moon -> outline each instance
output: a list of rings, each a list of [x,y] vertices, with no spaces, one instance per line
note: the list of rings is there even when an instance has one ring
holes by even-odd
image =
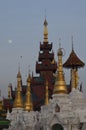
[[[14,42],[10,39],[9,38],[8,43],[12,44],[10,43],[12,43]]]

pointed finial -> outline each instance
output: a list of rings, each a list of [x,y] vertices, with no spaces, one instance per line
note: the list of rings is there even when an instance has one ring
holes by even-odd
[[[28,82],[32,81],[31,80],[30,70],[29,69],[27,81]]]
[[[73,36],[71,37],[72,45],[72,52],[74,50],[73,43]]]
[[[30,64],[28,67],[28,76],[27,81],[31,79],[31,75],[30,74],[31,70],[30,69]]]
[[[45,10],[45,20],[46,18],[46,8]]]
[[[30,75],[30,65],[28,65],[28,72]]]
[[[20,78],[21,77],[20,68],[20,63],[18,63],[18,71],[17,78]]]
[[[61,38],[59,38],[59,48],[61,48]]]
[[[18,71],[20,71],[20,63],[18,63]]]
[[[48,31],[47,26],[48,24],[46,19],[45,17],[44,24],[44,42],[47,43],[48,41]]]

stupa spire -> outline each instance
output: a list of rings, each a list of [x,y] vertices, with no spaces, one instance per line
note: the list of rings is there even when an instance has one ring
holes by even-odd
[[[44,24],[44,42],[48,42],[48,31],[47,26],[48,24],[46,19],[45,17]]]
[[[46,86],[45,99],[45,105],[48,105],[49,101],[49,97],[48,90],[48,81],[46,79]]]
[[[20,66],[18,71],[17,78],[17,87],[16,94],[13,106],[15,108],[23,108],[23,103],[21,93],[21,79]]]
[[[57,56],[58,54],[58,68],[56,78],[54,89],[54,94],[63,94],[67,93],[67,89],[64,77],[63,68],[62,62],[62,58],[63,54],[62,49],[60,46],[59,48]]]
[[[31,97],[31,87],[30,89],[31,77],[29,72],[27,80],[27,87],[26,96],[26,100],[24,105],[24,109],[27,111],[29,111],[33,110],[32,100]]]

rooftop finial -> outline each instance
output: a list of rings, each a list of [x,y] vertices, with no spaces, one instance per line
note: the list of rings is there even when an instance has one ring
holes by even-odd
[[[18,71],[20,71],[20,63],[18,63]]]
[[[74,50],[73,41],[73,36],[71,37],[72,45],[72,52]]]
[[[48,24],[46,19],[45,17],[44,24],[44,42],[47,43],[48,41],[48,30],[47,26]]]
[[[46,18],[46,8],[45,10],[45,20]]]
[[[30,65],[28,65],[28,74],[30,74]]]
[[[17,78],[20,77],[21,77],[20,68],[20,63],[18,63],[18,71]]]
[[[59,48],[61,48],[61,38],[59,38]]]

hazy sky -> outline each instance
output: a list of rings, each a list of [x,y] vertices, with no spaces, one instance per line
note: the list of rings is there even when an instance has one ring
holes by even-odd
[[[35,63],[38,59],[39,46],[40,40],[42,43],[43,39],[43,24],[45,16],[45,9],[46,11],[46,15],[48,23],[49,39],[49,43],[53,42],[53,49],[55,53],[55,57],[57,62],[57,52],[59,45],[59,38],[61,38],[61,44],[63,48],[64,48],[66,52],[64,57],[63,58],[63,63],[67,59],[71,51],[71,37],[73,34],[74,48],[74,49],[77,55],[86,63],[86,0],[0,0],[0,88],[2,92],[2,96],[6,94],[7,96],[7,92],[8,84],[11,82],[15,88],[16,84],[16,80],[17,81],[16,77],[18,70],[18,63],[20,63],[21,72],[23,81],[23,84],[26,84],[26,79],[28,72],[29,65],[31,70],[35,73]],[[86,88],[86,67],[83,67],[85,68],[79,70],[79,83],[83,83],[84,91]],[[65,70],[64,69],[65,73],[66,82],[69,83],[69,77],[68,79],[69,70]]]

